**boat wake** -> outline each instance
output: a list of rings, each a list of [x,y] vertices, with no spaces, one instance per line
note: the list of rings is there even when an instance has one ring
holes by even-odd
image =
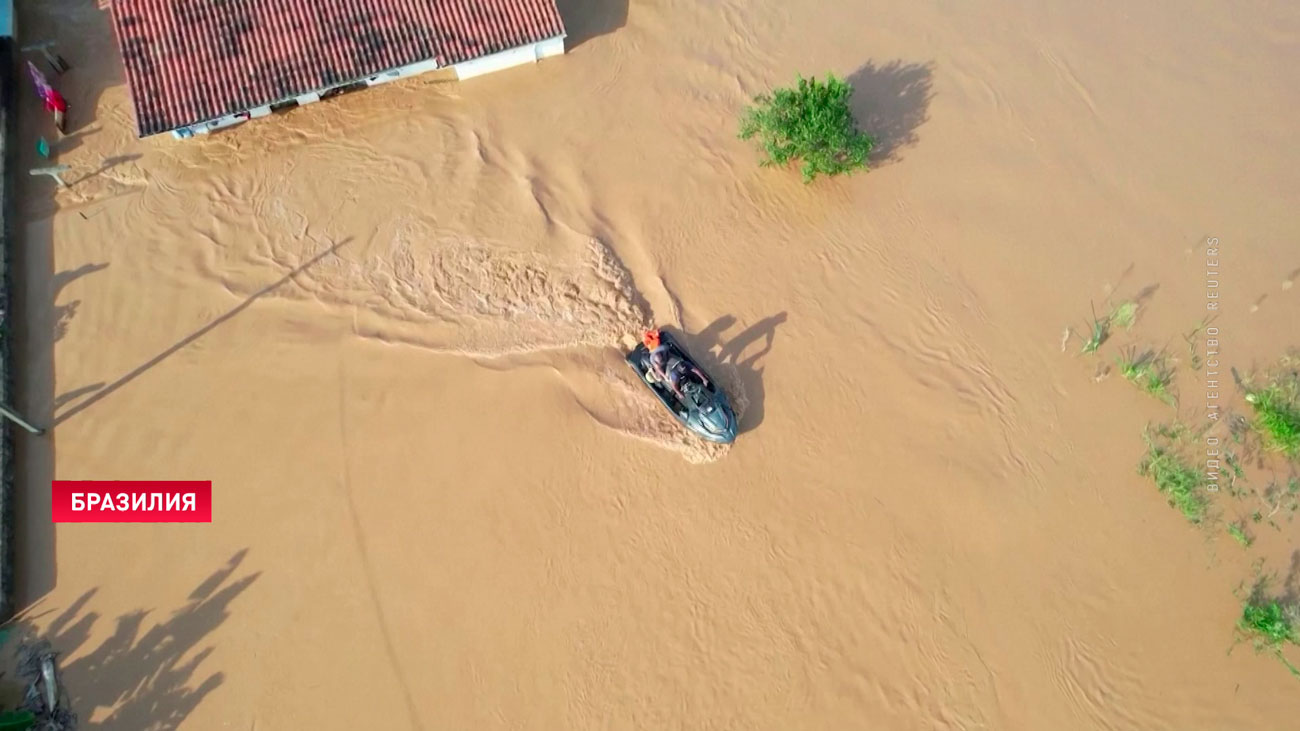
[[[728,447],[703,441],[685,431],[635,379],[622,361],[625,338],[650,326],[652,321],[625,265],[606,244],[594,238],[569,246],[569,255],[522,250],[433,229],[421,220],[401,219],[391,222],[360,252],[308,236],[299,237],[294,259],[319,259],[293,277],[294,285],[277,291],[278,295],[349,308],[355,331],[360,337],[478,359],[494,369],[543,366],[557,371],[583,411],[595,422],[618,433],[674,452],[696,465],[716,461],[728,452]],[[735,409],[743,409],[744,396],[728,385]],[[282,267],[293,264],[289,257],[273,251],[272,258]]]

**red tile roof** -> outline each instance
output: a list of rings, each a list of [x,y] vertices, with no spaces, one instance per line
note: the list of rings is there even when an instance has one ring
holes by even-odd
[[[138,132],[142,137],[232,114],[432,58],[445,66],[562,35],[564,28],[554,0],[112,0],[112,19],[136,113]]]

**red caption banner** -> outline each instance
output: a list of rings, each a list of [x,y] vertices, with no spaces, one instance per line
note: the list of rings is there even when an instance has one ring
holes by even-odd
[[[77,481],[57,480],[52,482],[52,517],[54,523],[210,523],[212,519],[212,481]]]

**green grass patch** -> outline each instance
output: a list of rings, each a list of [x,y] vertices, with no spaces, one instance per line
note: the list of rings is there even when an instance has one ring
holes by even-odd
[[[1109,316],[1110,323],[1128,330],[1135,324],[1139,307],[1138,303],[1133,301],[1125,301],[1115,306],[1112,310]]]
[[[1161,426],[1154,430],[1148,429],[1144,434],[1147,450],[1138,467],[1139,474],[1152,479],[1160,493],[1166,497],[1170,505],[1180,511],[1188,521],[1198,525],[1208,518],[1210,503],[1207,479],[1203,471],[1184,455],[1183,445],[1188,431],[1182,426]]]
[[[1081,350],[1081,354],[1086,354],[1095,353],[1105,341],[1109,338],[1111,322],[1109,318],[1097,318],[1094,311],[1092,323],[1088,330],[1089,335],[1085,337]]]
[[[1229,524],[1227,528],[1228,534],[1235,540],[1244,547],[1250,547],[1254,540],[1246,531],[1244,525],[1244,521]]]
[[[1176,398],[1170,390],[1173,379],[1173,373],[1165,356],[1148,351],[1139,355],[1135,350],[1131,349],[1117,357],[1117,364],[1120,372],[1125,379],[1150,395],[1172,406],[1176,403]]]
[[[1300,677],[1300,670],[1287,660],[1282,653],[1288,645],[1300,646],[1300,607],[1293,600],[1268,595],[1268,578],[1258,577],[1249,594],[1243,601],[1242,611],[1236,627],[1238,641],[1250,643],[1257,652],[1275,655],[1295,676]]]
[[[1255,415],[1254,426],[1261,435],[1267,448],[1284,454],[1289,460],[1300,456],[1300,399],[1275,385],[1247,393],[1246,399],[1252,405]]]
[[[1273,370],[1242,384],[1246,392],[1246,400],[1251,404],[1254,416],[1251,426],[1260,437],[1266,449],[1283,454],[1288,459],[1300,458],[1300,357],[1292,355],[1283,358]]]

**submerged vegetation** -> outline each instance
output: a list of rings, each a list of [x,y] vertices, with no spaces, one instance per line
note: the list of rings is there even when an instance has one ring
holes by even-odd
[[[1247,393],[1246,400],[1252,405],[1255,415],[1255,427],[1262,437],[1267,448],[1280,452],[1290,459],[1300,457],[1300,389],[1293,380],[1284,386],[1276,383]]]
[[[1139,305],[1133,301],[1124,301],[1112,309],[1109,319],[1111,323],[1127,330],[1132,328],[1136,321],[1136,317]]]
[[[1252,490],[1251,494],[1256,494],[1267,510],[1267,514],[1261,510],[1255,512],[1259,517],[1256,522],[1267,520],[1269,525],[1280,531],[1281,527],[1274,518],[1281,511],[1285,509],[1284,515],[1287,522],[1291,522],[1300,508],[1300,480],[1292,476],[1284,487],[1275,481],[1271,483],[1259,494]]]
[[[1242,612],[1237,624],[1237,641],[1250,643],[1257,652],[1272,654],[1288,668],[1294,676],[1300,677],[1300,670],[1287,659],[1283,654],[1288,645],[1300,647],[1300,606],[1294,598],[1268,596],[1268,578],[1258,576],[1252,588],[1243,601]]]
[[[1148,449],[1139,465],[1139,474],[1151,478],[1162,495],[1192,523],[1199,524],[1209,516],[1209,492],[1205,475],[1184,456],[1182,447],[1188,433],[1186,427],[1174,424],[1149,429],[1143,434]]]
[[[1111,318],[1098,318],[1094,310],[1092,321],[1089,330],[1089,335],[1085,338],[1081,350],[1081,354],[1086,354],[1095,353],[1105,341],[1109,338],[1110,332]]]
[[[809,183],[820,174],[832,176],[867,168],[869,155],[874,145],[874,139],[858,130],[848,101],[853,92],[851,84],[829,73],[825,82],[799,77],[794,88],[779,88],[770,93],[754,97],[755,106],[746,108],[741,122],[740,137],[747,140],[756,137],[766,153],[765,166],[783,165],[799,160],[804,181]]]
[[[1238,392],[1250,406],[1248,414],[1220,405],[1219,363],[1208,358],[1217,355],[1217,329],[1209,326],[1214,318],[1208,317],[1183,336],[1187,356],[1169,354],[1168,350],[1124,346],[1114,358],[1114,367],[1127,381],[1176,410],[1179,406],[1174,387],[1177,366],[1184,362],[1202,375],[1211,404],[1192,418],[1203,426],[1190,427],[1181,413],[1166,423],[1143,430],[1145,449],[1136,471],[1153,482],[1161,495],[1191,524],[1223,531],[1247,553],[1273,551],[1276,545],[1257,526],[1268,525],[1284,537],[1283,523],[1291,523],[1300,511],[1300,350],[1281,359],[1277,365],[1246,380],[1231,368]],[[1244,597],[1234,631],[1238,643],[1250,643],[1258,652],[1273,655],[1299,678],[1300,646],[1300,554],[1297,550],[1283,594],[1271,596],[1257,566],[1255,583]],[[1118,329],[1131,330],[1138,319],[1141,297],[1112,306],[1101,317],[1094,306],[1090,322],[1081,329],[1066,327],[1061,343],[1062,354],[1075,336],[1081,340],[1080,354],[1096,354]],[[1109,358],[1100,360],[1094,381],[1100,382],[1111,370]],[[1221,517],[1230,509],[1236,516],[1229,522]]]
[[[1131,329],[1136,322],[1139,306],[1137,302],[1131,301],[1124,301],[1115,306],[1103,317],[1097,316],[1095,309],[1089,326],[1085,329],[1088,334],[1082,337],[1081,355],[1095,353],[1111,336],[1113,328],[1120,327],[1126,330]]]
[[[1244,547],[1250,547],[1253,543],[1254,539],[1246,532],[1244,525],[1244,521],[1228,524],[1227,531],[1231,537]]]
[[[1173,379],[1173,372],[1168,363],[1168,359],[1163,355],[1148,351],[1139,355],[1133,348],[1117,357],[1117,365],[1124,378],[1152,396],[1170,405],[1175,404],[1176,400],[1170,390]]]
[[[1200,322],[1193,330],[1188,333],[1184,334],[1183,338],[1188,347],[1189,365],[1192,370],[1200,370],[1203,360],[1199,354],[1197,344],[1200,333],[1213,321],[1213,317],[1207,317]]]
[[[1081,353],[1086,354],[1095,353],[1099,348],[1109,337],[1109,329],[1108,324],[1105,320],[1094,319],[1090,331],[1090,335],[1084,339],[1084,343],[1081,349]]]

